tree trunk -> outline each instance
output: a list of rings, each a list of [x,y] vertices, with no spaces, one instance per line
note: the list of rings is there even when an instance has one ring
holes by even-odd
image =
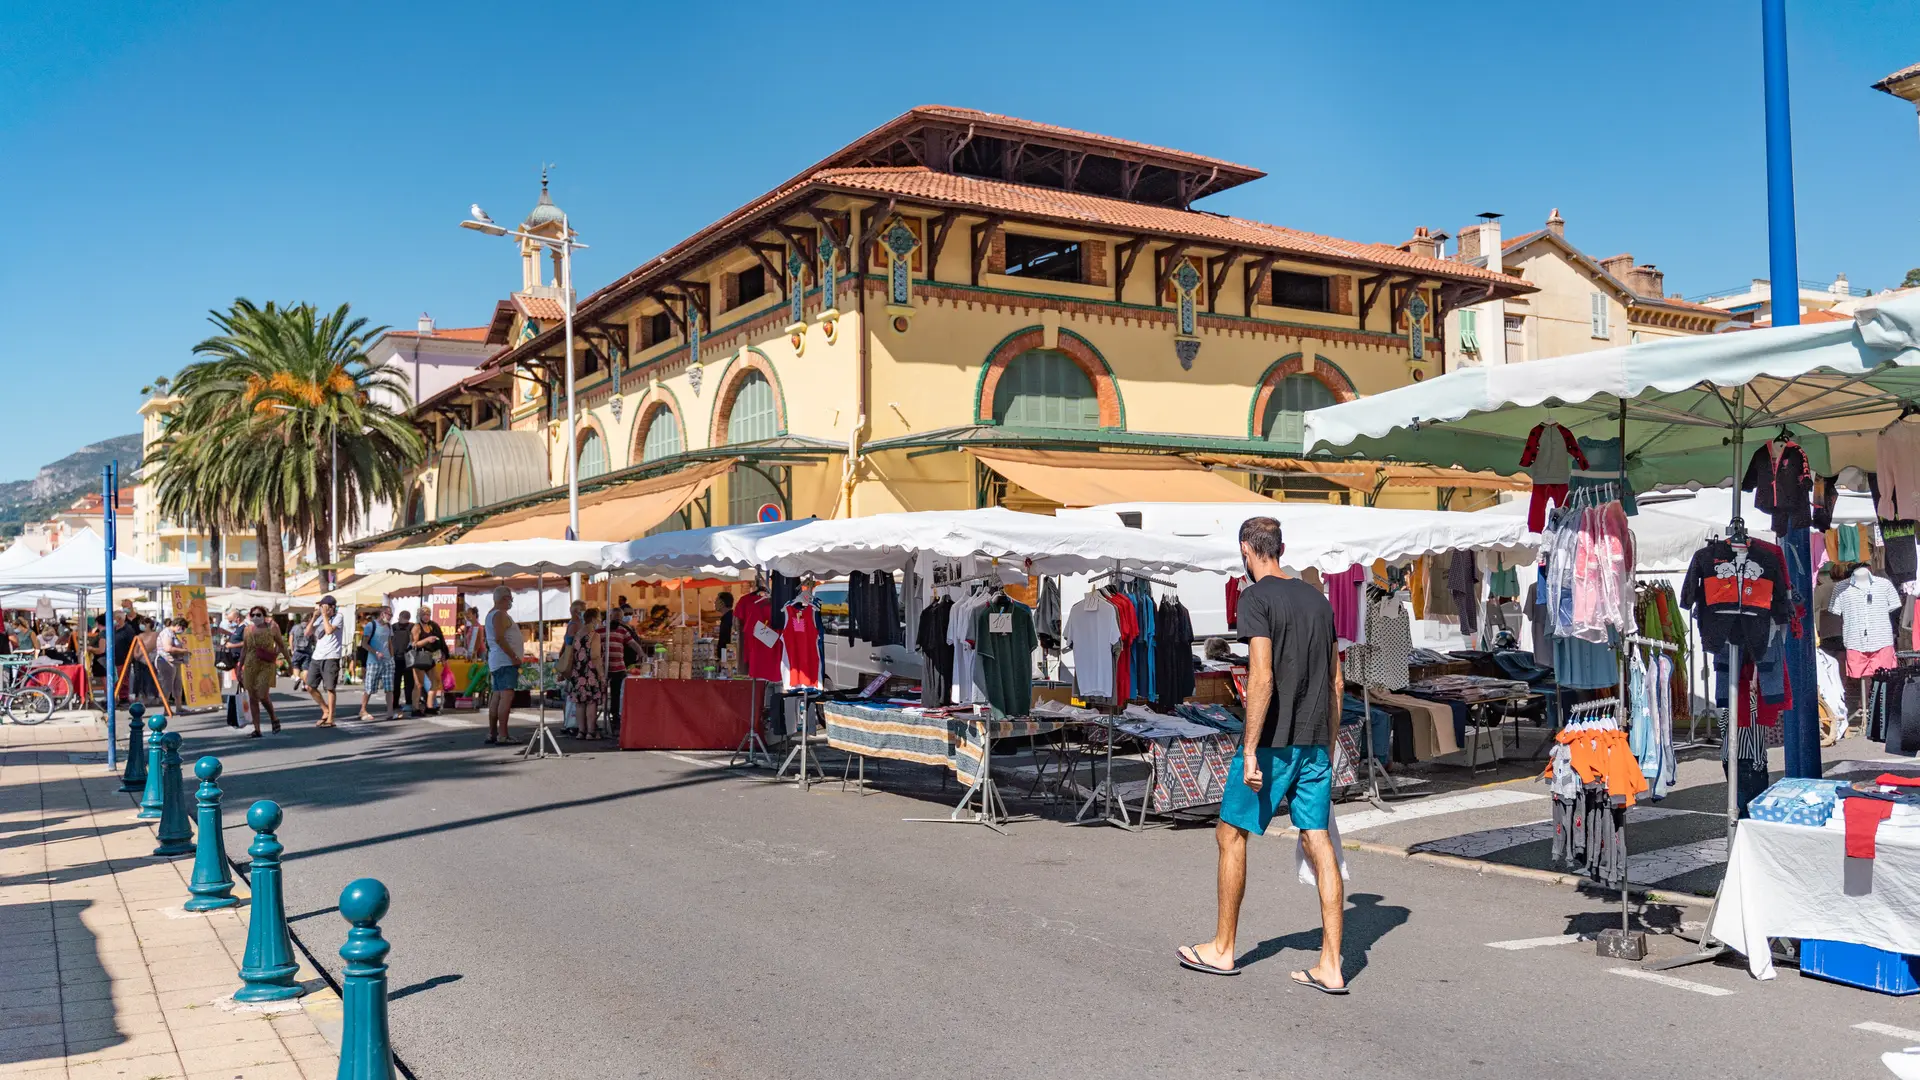
[[[260,554],[265,570],[265,587],[270,591],[284,593],[286,585],[285,578],[285,554],[283,533],[278,519],[262,523],[264,537]]]
[[[270,556],[268,537],[270,529],[263,521],[255,525],[256,552],[253,588],[277,591],[272,584]]]
[[[224,534],[216,524],[208,532],[208,547],[210,566],[207,585],[218,587],[225,585],[224,576]]]

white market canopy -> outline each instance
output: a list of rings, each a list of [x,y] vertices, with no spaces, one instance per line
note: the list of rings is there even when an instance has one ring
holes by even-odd
[[[0,553],[0,572],[9,571],[38,560],[43,556],[28,545],[24,538],[16,538],[12,544]]]
[[[502,540],[420,546],[359,554],[354,559],[355,572],[366,574],[388,571],[401,574],[477,573],[503,577],[524,574],[555,574],[594,573],[603,569],[603,554],[610,545],[599,541],[540,539]]]
[[[829,575],[855,571],[902,569],[923,555],[943,559],[982,558],[1000,560],[1035,574],[1089,573],[1114,568],[1143,572],[1205,571],[1232,572],[1240,567],[1237,547],[1208,538],[1167,537],[1135,530],[994,508],[974,510],[904,512],[849,519],[816,519],[673,532],[608,546],[606,570],[649,573],[763,569],[790,575]]]
[[[1530,551],[1536,536],[1527,532],[1523,515],[1517,522],[1483,514],[1271,501],[1266,504],[1115,503],[1081,510],[1062,510],[1059,517],[1078,522],[1092,519],[1117,522],[1120,514],[1139,514],[1143,529],[1161,543],[1204,538],[1209,544],[1223,544],[1233,553],[1229,573],[1239,573],[1238,529],[1245,520],[1258,516],[1272,517],[1281,523],[1284,550],[1279,563],[1295,574],[1312,567],[1324,573],[1338,573],[1353,565],[1382,560],[1390,562],[1452,550]]]
[[[1730,432],[1755,443],[1784,425],[1804,448],[1816,473],[1829,476],[1847,464],[1875,468],[1875,437],[1920,398],[1920,292],[1863,302],[1853,320],[1688,337],[1534,361],[1467,368],[1383,393],[1307,412],[1304,422],[1307,451],[1515,472],[1533,426],[1552,418],[1578,435],[1613,439],[1625,427],[1629,482],[1639,491],[1661,484],[1723,483],[1745,470],[1726,443]]]
[[[0,595],[29,590],[101,591],[105,589],[105,545],[101,537],[89,528],[76,533],[60,546],[39,559],[0,572]],[[188,575],[184,567],[161,567],[125,556],[113,559],[113,582],[116,588],[153,588],[187,583]]]

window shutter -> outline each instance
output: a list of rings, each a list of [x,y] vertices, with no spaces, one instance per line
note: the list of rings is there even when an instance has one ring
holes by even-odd
[[[1470,309],[1460,311],[1459,338],[1460,349],[1467,352],[1479,352],[1479,347],[1477,340],[1477,311]]]
[[[1607,313],[1607,301],[1604,293],[1596,292],[1590,295],[1591,307],[1591,333],[1593,337],[1603,338],[1608,336]]]

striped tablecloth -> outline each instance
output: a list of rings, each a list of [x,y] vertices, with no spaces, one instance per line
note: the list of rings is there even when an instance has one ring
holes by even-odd
[[[847,702],[825,702],[821,705],[829,746],[861,755],[947,767],[963,783],[971,786],[981,778],[990,740],[1045,734],[1060,730],[1065,725],[1060,721],[1024,719],[991,719],[969,716],[929,717],[890,707]]]

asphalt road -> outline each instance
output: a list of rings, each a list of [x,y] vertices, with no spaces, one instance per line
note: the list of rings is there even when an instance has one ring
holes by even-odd
[[[1002,838],[982,828],[901,821],[945,812],[935,771],[879,769],[882,795],[752,784],[689,755],[601,752],[536,763],[479,744],[483,733],[419,720],[313,730],[310,712],[290,711],[287,735],[239,740],[214,718],[185,719],[186,756],[221,755],[232,822],[254,798],[273,797],[286,808],[287,899],[296,932],[332,971],[347,928],[333,908],[346,881],[374,875],[391,886],[391,1017],[396,1049],[420,1078],[737,1077],[1095,1078],[1256,1076],[1377,1078],[1643,1076],[1792,1078],[1878,1075],[1877,1054],[1920,1039],[1856,1026],[1920,1029],[1912,1004],[1796,976],[1755,984],[1738,965],[1693,966],[1666,983],[1626,974],[1583,942],[1542,943],[1617,921],[1618,907],[1562,887],[1353,853],[1345,963],[1354,993],[1338,1000],[1289,985],[1288,970],[1309,964],[1320,939],[1314,891],[1292,880],[1285,840],[1255,845],[1243,931],[1244,976],[1226,979],[1189,973],[1173,964],[1175,946],[1209,936],[1212,914],[1212,830],[1192,827],[1139,834],[1031,820]],[[1703,916],[1695,909],[1655,908],[1646,917],[1658,928]],[[1684,941],[1659,937],[1657,956],[1686,951]],[[230,851],[244,849],[244,825],[229,828]]]

